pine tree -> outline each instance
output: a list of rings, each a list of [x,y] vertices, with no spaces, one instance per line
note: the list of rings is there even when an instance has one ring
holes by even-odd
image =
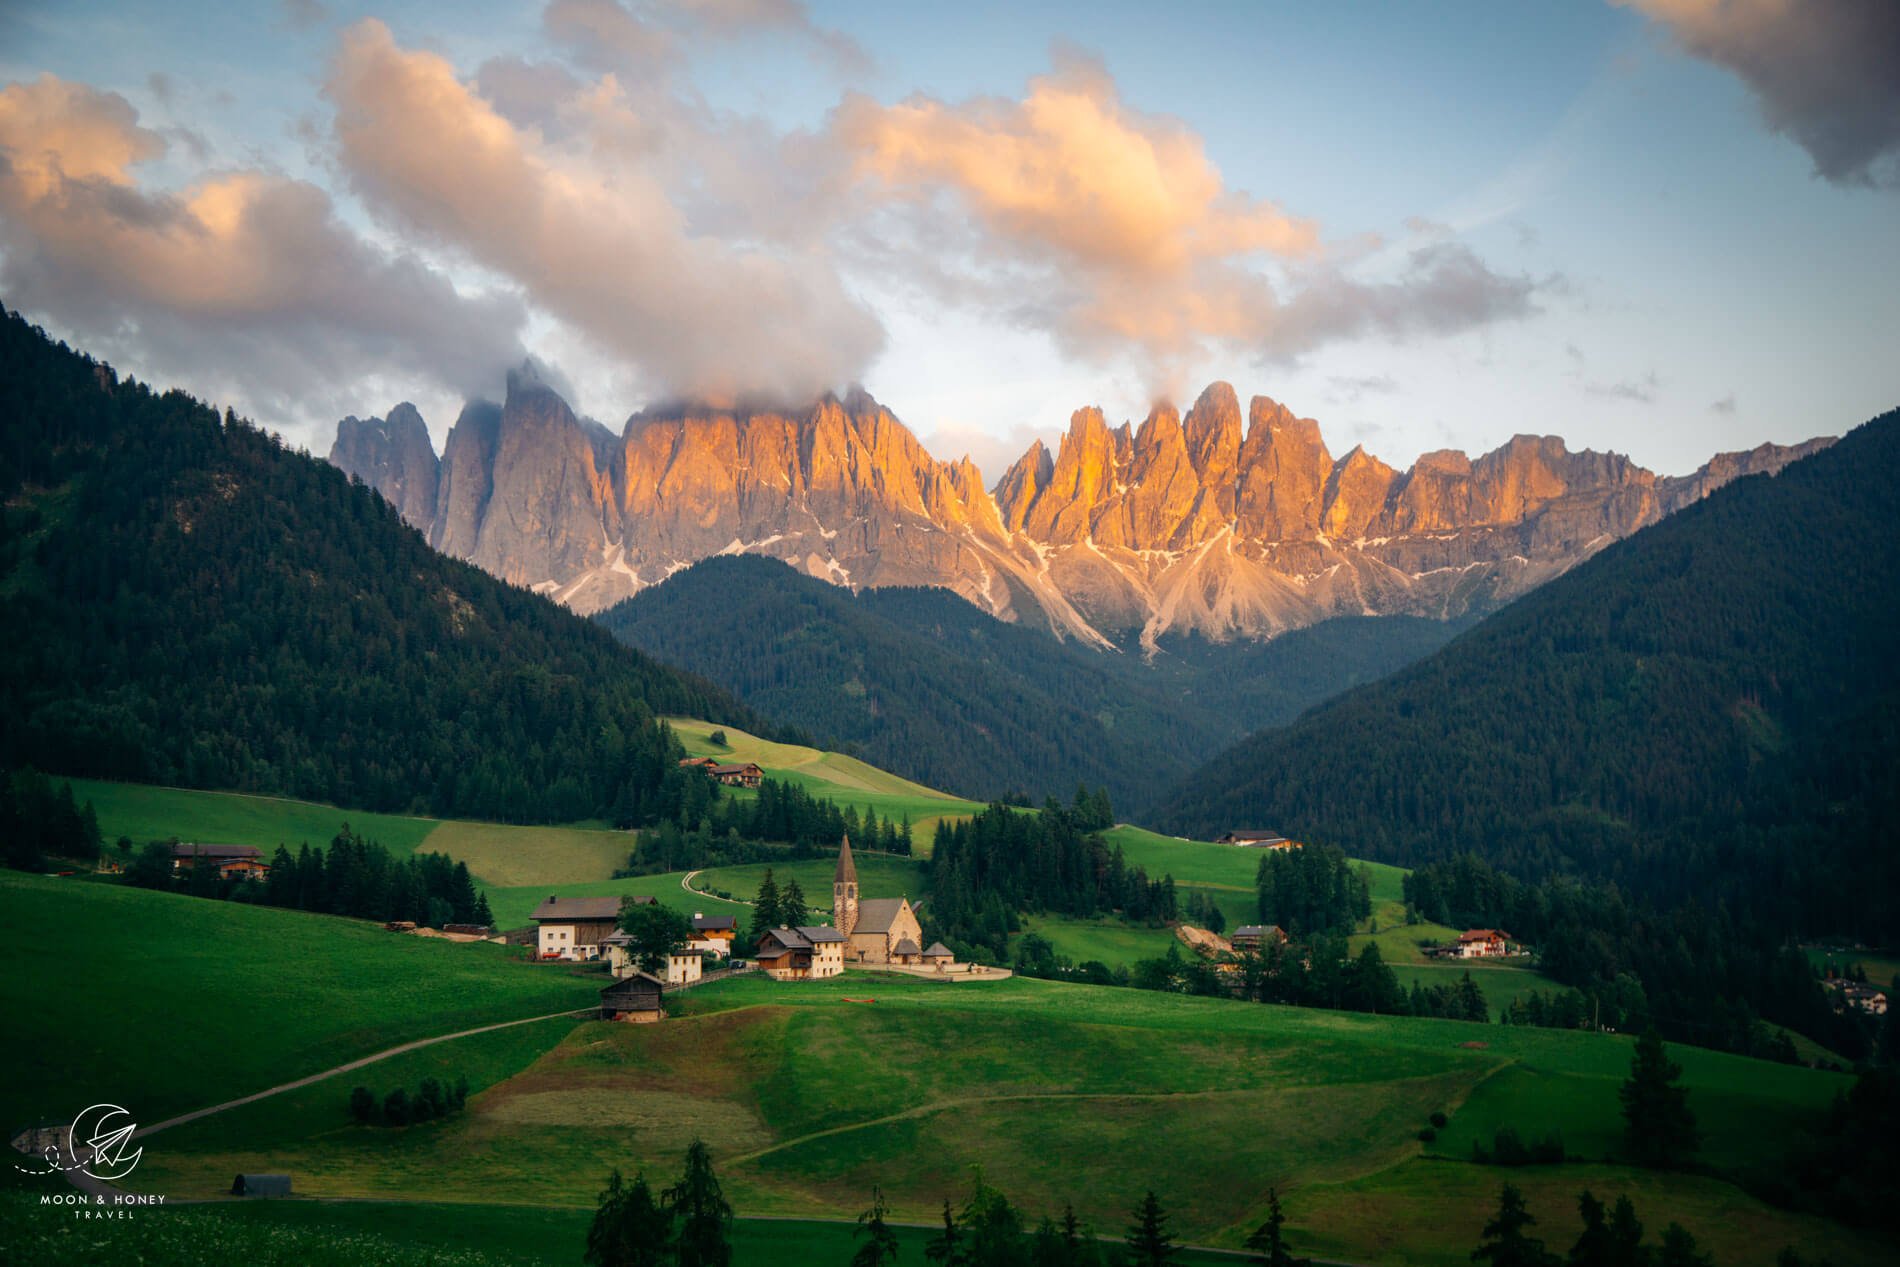
[[[696,1138],[687,1150],[686,1167],[679,1184],[665,1192],[665,1208],[678,1223],[676,1246],[678,1267],[730,1267],[732,1256],[730,1237],[733,1214],[714,1172],[707,1146]]]
[[[1568,1267],[1610,1267],[1612,1260],[1611,1232],[1606,1220],[1606,1207],[1587,1190],[1579,1194],[1579,1211],[1583,1224],[1583,1230],[1569,1252],[1566,1260]]]
[[[1681,1067],[1670,1060],[1659,1033],[1651,1026],[1637,1042],[1629,1078],[1619,1090],[1626,1125],[1625,1138],[1631,1154],[1642,1165],[1665,1168],[1683,1164],[1694,1154],[1699,1142],[1695,1119],[1688,1105],[1686,1088],[1680,1086]]]
[[[751,936],[755,943],[765,932],[781,926],[783,922],[780,917],[780,897],[772,868],[768,867],[762,880],[754,901],[751,923]]]
[[[1286,1221],[1276,1189],[1269,1188],[1268,1217],[1246,1240],[1244,1247],[1256,1251],[1252,1261],[1267,1267],[1303,1267],[1307,1260],[1295,1258],[1285,1244],[1283,1228]]]
[[[887,1207],[880,1188],[874,1186],[872,1207],[858,1216],[858,1227],[853,1237],[864,1240],[854,1252],[850,1267],[889,1267],[897,1259],[898,1245],[895,1233],[887,1221]]]
[[[1175,1256],[1176,1249],[1167,1230],[1167,1216],[1153,1191],[1149,1189],[1136,1213],[1136,1221],[1129,1229],[1126,1239],[1130,1263],[1135,1267],[1161,1267]]]
[[[656,1202],[643,1173],[638,1174],[631,1185],[626,1185],[617,1169],[611,1173],[606,1190],[602,1192],[587,1236],[583,1262],[592,1267],[660,1267],[669,1261],[670,1215]]]
[[[1619,1197],[1611,1213],[1609,1224],[1608,1256],[1605,1260],[1609,1267],[1647,1267],[1650,1252],[1643,1246],[1644,1227],[1637,1217],[1632,1203],[1626,1195]]]
[[[1712,1256],[1698,1252],[1696,1238],[1679,1224],[1672,1221],[1664,1231],[1660,1249],[1655,1258],[1657,1267],[1714,1267]]]
[[[1537,1222],[1526,1208],[1522,1194],[1515,1186],[1507,1183],[1502,1187],[1498,1212],[1483,1230],[1483,1241],[1470,1257],[1475,1262],[1488,1261],[1492,1267],[1556,1267],[1558,1259],[1546,1251],[1542,1241],[1528,1235],[1526,1230]]]
[[[779,920],[782,925],[797,927],[808,924],[811,917],[805,898],[795,876],[788,881],[779,903]]]
[[[949,1199],[945,1197],[942,1208],[942,1230],[925,1246],[925,1258],[939,1267],[961,1267],[964,1261],[961,1243],[961,1237]]]

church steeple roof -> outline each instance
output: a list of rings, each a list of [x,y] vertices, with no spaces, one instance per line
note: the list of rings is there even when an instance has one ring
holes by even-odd
[[[843,838],[834,879],[834,885],[848,883],[856,885],[857,876],[847,833]]]

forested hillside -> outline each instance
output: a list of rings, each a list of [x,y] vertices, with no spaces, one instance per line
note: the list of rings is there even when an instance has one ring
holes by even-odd
[[[0,655],[0,765],[31,765],[58,773],[282,794],[355,807],[525,821],[581,819],[654,796],[672,772],[676,747],[654,718],[675,712],[771,729],[724,693],[617,644],[603,631],[549,602],[436,553],[377,494],[245,422],[175,392],[160,395],[49,339],[14,314],[0,318],[0,601],[8,637]]]
[[[1461,626],[1400,617],[1328,622],[1264,644],[1215,645],[1196,638],[1170,639],[1151,662],[1134,650],[1106,652],[1056,640],[1046,630],[998,621],[943,588],[881,588],[854,593],[799,574],[779,562],[749,555],[710,558],[596,617],[625,642],[726,686],[761,711],[908,777],[971,796],[1071,796],[1078,783],[1109,788],[1117,805],[1138,812],[1160,789],[1251,728],[1288,721],[1311,704],[1406,664],[1437,648]]]
[[[1472,853],[1532,886],[1492,886],[1509,904],[1457,903],[1459,918],[1518,919],[1511,931],[1546,938],[1560,975],[1581,986],[1628,970],[1672,991],[1693,987],[1800,1023],[1815,999],[1769,962],[1791,936],[1846,935],[1885,945],[1900,937],[1900,859],[1890,845],[1900,799],[1900,544],[1894,533],[1893,473],[1900,468],[1900,413],[1887,414],[1777,476],[1745,479],[1641,533],[1514,604],[1423,663],[1312,711],[1292,726],[1255,736],[1184,781],[1162,819],[1169,828],[1204,833],[1230,824],[1263,825],[1380,860],[1416,865]],[[1617,886],[1567,890],[1551,880],[1567,875]]]

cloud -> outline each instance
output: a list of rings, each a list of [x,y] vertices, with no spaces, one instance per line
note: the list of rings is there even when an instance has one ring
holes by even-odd
[[[1730,393],[1711,403],[1709,407],[1711,412],[1722,415],[1731,416],[1735,414],[1737,407],[1736,399],[1734,393]]]
[[[1316,224],[1226,183],[1197,135],[1177,120],[1140,113],[1124,103],[1101,64],[1060,50],[1052,73],[1033,79],[1023,100],[977,98],[953,105],[922,95],[890,106],[853,94],[833,113],[831,132],[848,153],[864,193],[885,209],[860,245],[885,274],[905,275],[948,302],[984,305],[1019,323],[1047,331],[1066,354],[1102,365],[1139,359],[1157,386],[1178,386],[1195,365],[1217,354],[1286,362],[1327,341],[1367,333],[1446,333],[1530,314],[1538,282],[1495,274],[1465,247],[1431,235],[1420,249],[1399,253],[1383,278],[1358,275],[1351,250],[1333,259]]]
[[[285,21],[292,28],[298,30],[307,30],[323,23],[329,16],[326,6],[318,0],[283,0],[282,7]]]
[[[613,0],[552,0],[543,13],[543,27],[552,42],[565,49],[578,65],[597,72],[664,76],[692,49],[710,42],[759,35],[801,43],[840,73],[853,76],[870,70],[871,61],[860,45],[844,33],[816,25],[798,0],[682,0],[626,5]]]
[[[1356,401],[1367,394],[1384,395],[1398,391],[1398,382],[1389,375],[1381,373],[1367,376],[1331,376],[1328,380],[1337,397],[1349,401]]]
[[[1769,127],[1794,139],[1812,157],[1816,173],[1833,183],[1900,187],[1900,2],[1885,0],[1616,0],[1666,27],[1683,50],[1737,74],[1754,94]]]
[[[937,427],[919,437],[926,450],[941,460],[954,461],[966,456],[976,465],[986,486],[994,486],[1008,469],[1039,440],[1053,453],[1059,432],[1017,423],[1002,434],[976,427],[949,425]]]
[[[561,138],[510,121],[437,55],[399,48],[385,25],[371,19],[348,28],[324,89],[335,109],[337,159],[356,192],[400,229],[449,247],[518,283],[534,304],[636,368],[654,391],[724,402],[756,389],[802,398],[859,376],[883,343],[882,326],[846,289],[825,252],[697,232],[673,194],[665,130],[631,107],[615,76],[608,74],[560,108],[567,131]]]
[[[489,385],[497,367],[519,356],[523,309],[509,297],[465,295],[412,255],[371,246],[339,221],[327,193],[313,185],[258,171],[226,171],[177,192],[142,187],[132,169],[167,152],[163,135],[139,125],[137,113],[123,97],[50,76],[0,89],[0,280],[12,304],[52,318],[104,354],[131,358],[127,368],[179,377],[198,391],[234,392],[262,420],[280,424],[328,414],[366,374],[433,382],[464,393]]]
[[[1585,391],[1594,396],[1643,404],[1653,404],[1660,384],[1657,375],[1652,371],[1639,380],[1623,380],[1611,383],[1586,383]]]

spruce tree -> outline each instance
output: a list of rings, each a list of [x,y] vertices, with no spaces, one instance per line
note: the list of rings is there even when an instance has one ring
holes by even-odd
[[[942,1230],[925,1246],[925,1258],[939,1267],[959,1267],[963,1260],[960,1234],[949,1198],[945,1197],[942,1208]]]
[[[1269,1188],[1268,1217],[1245,1241],[1245,1247],[1256,1252],[1251,1261],[1268,1267],[1304,1267],[1308,1260],[1295,1258],[1286,1246],[1283,1229],[1286,1220],[1275,1188]]]
[[[1671,1222],[1664,1231],[1660,1249],[1654,1258],[1658,1267],[1714,1267],[1713,1259],[1708,1254],[1699,1253],[1696,1238],[1678,1223]]]
[[[1653,1026],[1638,1040],[1629,1077],[1619,1090],[1626,1125],[1625,1139],[1632,1156],[1639,1164],[1666,1169],[1688,1161],[1698,1146],[1698,1132],[1693,1114],[1688,1105],[1686,1089],[1680,1086],[1681,1067],[1670,1060],[1660,1036]]]
[[[1619,1197],[1612,1210],[1609,1223],[1608,1254],[1606,1261],[1609,1267],[1647,1267],[1649,1256],[1648,1251],[1643,1245],[1644,1227],[1637,1217],[1632,1203],[1626,1195]]]
[[[898,1245],[895,1233],[887,1221],[887,1206],[879,1187],[874,1186],[872,1207],[859,1215],[854,1238],[863,1240],[852,1256],[851,1267],[889,1267],[897,1259]]]
[[[703,1141],[695,1139],[687,1151],[685,1169],[679,1184],[665,1192],[665,1209],[678,1224],[675,1247],[678,1267],[730,1267],[732,1256],[730,1237],[733,1214],[714,1172],[709,1152]]]
[[[1610,1267],[1612,1260],[1611,1232],[1606,1220],[1606,1207],[1587,1190],[1579,1194],[1579,1211],[1583,1226],[1581,1234],[1568,1253],[1566,1261],[1568,1267]]]
[[[751,935],[755,944],[764,933],[781,925],[779,893],[772,868],[768,867],[755,897],[751,921]]]
[[[655,1200],[643,1173],[638,1174],[631,1185],[626,1185],[617,1169],[611,1173],[606,1189],[600,1194],[597,1209],[588,1232],[583,1260],[590,1267],[660,1267],[670,1261],[670,1216]]]
[[[1176,1249],[1166,1227],[1167,1217],[1153,1190],[1149,1190],[1137,1210],[1134,1224],[1129,1229],[1126,1240],[1129,1260],[1133,1267],[1162,1267],[1174,1257]]]
[[[795,876],[788,881],[779,902],[779,922],[784,925],[794,927],[806,925],[810,919],[810,913],[804,896]]]
[[[1491,1221],[1484,1226],[1482,1243],[1470,1256],[1474,1262],[1489,1262],[1492,1267],[1557,1267],[1558,1259],[1546,1250],[1542,1241],[1529,1235],[1526,1230],[1537,1222],[1526,1208],[1522,1194],[1515,1186],[1507,1183],[1502,1187],[1498,1211]]]

